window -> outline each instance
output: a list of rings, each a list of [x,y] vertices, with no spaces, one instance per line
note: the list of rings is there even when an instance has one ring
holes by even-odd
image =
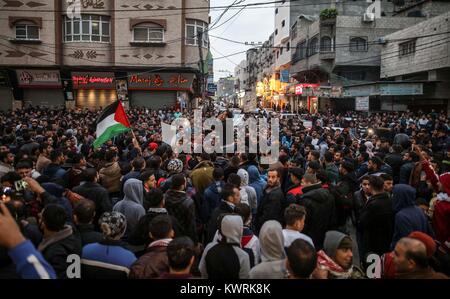
[[[64,25],[64,41],[67,42],[103,42],[110,43],[110,16],[90,15],[82,15],[81,19],[77,18],[71,19],[65,16]]]
[[[133,29],[133,41],[136,42],[159,43],[165,42],[164,41],[164,28],[161,27],[157,25],[149,24],[149,25],[142,26],[142,25],[138,26]]]
[[[276,8],[275,13],[276,14],[278,14],[278,8]]]
[[[281,52],[277,51],[277,60],[279,57],[280,53]]]
[[[283,20],[281,24],[282,24],[282,27],[286,26],[285,25],[285,20]]]
[[[367,39],[360,37],[354,37],[350,39],[350,51],[355,52],[367,51],[368,49]]]
[[[292,27],[291,33],[292,39],[295,39],[297,36],[297,26],[295,23],[294,27]]]
[[[299,50],[299,59],[303,59],[306,58],[307,46],[306,41],[304,41],[297,45],[297,46]]]
[[[290,42],[288,42],[286,46],[286,51],[289,51],[290,49]]]
[[[309,56],[311,56],[317,53],[318,53],[319,49],[318,44],[318,38],[314,37],[316,38],[311,39],[309,43],[308,52]]]
[[[189,18],[186,22],[186,45],[190,45],[197,46],[199,38],[202,37],[202,46],[204,47],[208,47],[209,40],[208,35],[208,24],[202,21],[190,19]]]
[[[278,29],[275,30],[275,35],[279,34],[278,33]]]
[[[21,24],[17,24],[15,27],[16,35],[16,39],[23,40],[39,40],[39,27],[36,25]]]
[[[332,41],[330,37],[326,36],[325,36],[321,38],[321,51],[324,52],[331,52],[332,50]]]
[[[404,56],[409,55],[415,53],[416,47],[416,42],[417,41],[413,40],[411,41],[410,41],[399,44],[399,54],[400,56]]]
[[[280,50],[280,55],[283,55],[283,47],[281,47]]]

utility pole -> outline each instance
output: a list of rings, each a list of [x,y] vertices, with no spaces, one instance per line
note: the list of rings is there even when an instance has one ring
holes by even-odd
[[[200,90],[202,99],[203,101],[204,90],[205,92],[204,72],[203,74],[204,68],[204,64],[202,47],[203,37],[203,31],[199,31],[197,35],[197,39],[199,51],[200,64],[199,62],[200,70],[200,76],[199,80],[200,84]]]

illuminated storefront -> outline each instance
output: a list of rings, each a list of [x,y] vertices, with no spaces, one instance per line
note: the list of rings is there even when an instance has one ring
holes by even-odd
[[[113,72],[72,72],[72,87],[74,91],[74,97],[76,106],[81,107],[96,108],[105,107],[113,102],[117,99],[117,95],[115,81],[115,77]]]
[[[294,108],[295,111],[306,109],[311,113],[317,112],[319,108],[319,100],[317,96],[313,96],[315,90],[316,90],[321,86],[318,84],[303,83],[295,85],[296,104]]]

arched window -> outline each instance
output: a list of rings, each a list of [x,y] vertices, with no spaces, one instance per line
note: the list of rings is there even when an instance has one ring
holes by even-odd
[[[331,52],[332,50],[332,41],[330,37],[326,36],[325,36],[321,38],[321,51],[324,52]]]
[[[318,38],[314,37],[316,38],[314,38],[310,40],[308,50],[309,56],[311,56],[317,53],[318,53],[319,49],[318,44]]]
[[[133,28],[133,42],[155,43],[160,43],[164,42],[164,29],[161,25],[153,23],[145,23],[137,25]]]
[[[367,51],[368,49],[367,39],[360,37],[354,37],[350,39],[350,51],[357,52],[363,51]]]

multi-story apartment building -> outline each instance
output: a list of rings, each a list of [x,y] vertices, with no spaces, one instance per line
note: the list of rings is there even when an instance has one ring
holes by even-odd
[[[317,16],[300,16],[293,26],[292,42],[296,47],[292,57],[291,75],[303,85],[296,89],[295,94],[296,98],[292,98],[294,107],[298,105],[303,107],[323,109],[330,104],[329,99],[334,97],[332,93],[333,88],[338,88],[338,93],[344,86],[380,80],[380,57],[384,42],[384,36],[394,32],[414,25],[424,20],[424,18],[404,17],[382,17],[375,20],[364,20],[363,16],[353,16],[340,15],[330,19],[321,19]],[[309,89],[317,89],[322,86],[323,92],[302,92]],[[343,109],[348,106],[341,99],[338,106]]]
[[[201,93],[204,84],[199,84],[199,80],[206,80],[206,76],[199,69],[199,61],[207,58],[208,48],[209,0],[131,0],[126,2],[114,0],[75,1],[71,2],[47,0],[19,1],[5,1],[0,4],[0,27],[2,31],[0,46],[0,65],[2,77],[6,78],[0,90],[1,109],[11,108],[13,104],[26,104],[56,106],[61,105],[85,107],[103,107],[118,98],[132,106],[144,106],[154,108],[174,105],[178,99],[188,100]],[[82,5],[77,10],[77,3]]]
[[[386,94],[381,104],[383,110],[392,110],[421,109],[428,112],[432,109],[447,111],[448,116],[450,114],[450,11],[416,25],[386,36],[387,44],[382,48],[381,57],[381,79],[391,82],[391,85],[396,86],[396,93]],[[380,84],[372,84],[372,86],[365,86],[366,89],[370,88],[374,90],[381,89]]]

